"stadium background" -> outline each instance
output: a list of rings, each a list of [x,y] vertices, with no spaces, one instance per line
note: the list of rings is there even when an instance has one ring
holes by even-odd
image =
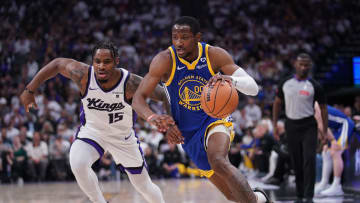
[[[253,76],[261,87],[261,92],[255,99],[256,104],[260,107],[262,118],[269,117],[277,83],[282,78],[292,73],[292,63],[296,54],[303,51],[308,52],[314,59],[313,77],[322,83],[328,95],[328,102],[345,112],[350,116],[360,115],[360,91],[354,79],[360,67],[356,67],[356,56],[360,56],[360,17],[358,13],[360,6],[359,1],[313,0],[296,1],[276,0],[206,1],[126,0],[82,1],[50,0],[46,1],[4,0],[0,6],[0,121],[2,139],[0,151],[2,160],[1,175],[1,185],[16,181],[13,179],[14,169],[8,166],[9,151],[13,148],[13,137],[19,136],[23,145],[31,144],[34,131],[40,132],[41,138],[48,146],[47,175],[43,181],[64,180],[72,180],[71,173],[64,174],[54,169],[57,164],[66,164],[67,152],[59,155],[54,143],[61,138],[65,140],[64,149],[72,142],[72,134],[78,125],[79,95],[74,84],[60,76],[50,80],[39,88],[37,99],[39,110],[26,115],[18,97],[25,86],[39,69],[56,57],[68,57],[91,64],[91,49],[98,40],[112,40],[119,48],[120,66],[140,75],[144,75],[153,56],[170,45],[170,24],[180,15],[191,15],[199,18],[204,41],[224,48],[230,52],[237,63]],[[353,136],[350,149],[346,153],[344,184],[348,189],[360,190],[360,149],[358,136]],[[143,134],[143,144],[154,156],[148,159],[153,161],[154,167],[160,167],[159,159],[164,162],[168,148],[161,136],[140,120],[137,127]],[[164,178],[161,168],[153,168],[154,178]],[[239,112],[248,105],[246,97],[242,97],[239,107]],[[111,159],[104,158],[104,168],[111,170]],[[187,157],[180,157],[179,162],[189,165]],[[154,109],[161,113],[160,104],[152,103]],[[34,181],[30,173],[24,181]],[[240,126],[240,133],[245,130],[245,126]]]

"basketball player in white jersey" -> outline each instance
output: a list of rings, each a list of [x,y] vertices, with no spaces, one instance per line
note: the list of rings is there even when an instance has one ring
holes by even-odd
[[[91,168],[94,162],[100,159],[106,150],[111,153],[115,162],[121,169],[126,171],[131,182],[138,192],[140,192],[147,201],[151,203],[163,203],[164,201],[161,191],[150,179],[138,140],[133,129],[135,115],[130,104],[132,97],[141,81],[141,77],[130,73],[124,69],[115,68],[119,62],[116,47],[110,42],[100,42],[94,47],[92,55],[92,66],[77,61],[72,59],[60,58],[55,59],[41,69],[27,86],[21,96],[21,100],[28,113],[30,107],[37,108],[34,97],[34,93],[41,84],[59,73],[75,82],[80,89],[82,106],[80,119],[81,123],[70,151],[70,166],[80,187],[93,203],[105,203],[106,201],[100,189],[97,176]],[[166,96],[162,88],[159,85],[152,94],[151,98],[160,101],[166,101]]]

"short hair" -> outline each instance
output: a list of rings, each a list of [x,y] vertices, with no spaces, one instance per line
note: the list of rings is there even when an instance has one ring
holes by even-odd
[[[296,59],[299,59],[308,60],[312,61],[312,59],[310,55],[306,53],[301,53],[299,54],[298,54]]]
[[[200,32],[200,25],[199,21],[195,18],[190,16],[182,16],[173,23],[172,27],[172,29],[175,24],[180,25],[187,25],[189,26],[191,31],[194,35]]]
[[[101,41],[97,42],[97,43],[93,49],[92,54],[92,59],[94,58],[95,54],[98,49],[106,49],[110,50],[111,54],[115,60],[118,56],[118,50],[116,46],[110,41]]]

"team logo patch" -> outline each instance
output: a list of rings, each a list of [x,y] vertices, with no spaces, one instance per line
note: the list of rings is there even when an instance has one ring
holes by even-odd
[[[200,101],[201,93],[203,89],[207,82],[207,80],[200,76],[189,75],[189,76],[184,77],[183,79],[178,82],[179,90],[179,98],[180,96],[179,105],[180,105],[187,109],[194,111],[198,111],[202,110],[200,105]]]
[[[310,94],[310,92],[305,90],[300,90],[299,93],[300,95],[309,96]]]

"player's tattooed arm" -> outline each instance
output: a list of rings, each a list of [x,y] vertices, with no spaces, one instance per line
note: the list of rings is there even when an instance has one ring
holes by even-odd
[[[126,98],[130,100],[133,96],[143,78],[137,75],[133,74],[131,74],[129,80],[127,81],[126,88]],[[167,112],[169,113],[170,111],[170,106],[167,99],[165,91],[163,87],[159,85],[157,85],[154,91],[151,93],[150,98],[153,100],[158,101],[162,101]]]
[[[42,68],[41,69],[27,86],[27,87],[30,91],[34,91],[43,83],[47,80],[54,77],[58,74],[60,74],[70,79],[76,83],[79,87],[83,93],[83,89],[85,85],[83,85],[87,83],[87,77],[83,76],[87,76],[88,70],[89,65],[82,63],[72,59],[64,58],[56,58]]]
[[[82,95],[85,91],[86,86],[88,77],[87,78],[89,67],[89,65],[79,62],[75,60],[71,59],[60,58],[58,62],[58,69],[59,73],[75,82],[79,88],[81,92]]]
[[[76,67],[74,66],[74,68],[72,67],[70,67],[68,71],[69,71],[69,78],[76,83],[82,92],[86,85],[86,82],[88,81],[86,81],[84,86],[83,83],[84,76],[87,76],[88,74],[88,68],[82,66]],[[73,64],[69,66],[71,66],[76,65],[74,64]]]

